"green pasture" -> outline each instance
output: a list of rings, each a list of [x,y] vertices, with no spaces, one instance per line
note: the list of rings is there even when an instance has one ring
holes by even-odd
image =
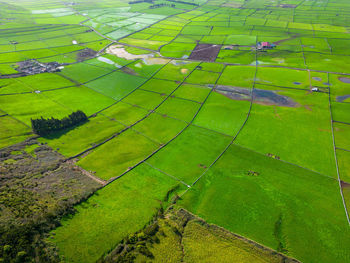
[[[87,170],[95,172],[99,178],[107,180],[111,178],[116,177],[127,171],[131,167],[144,159],[159,147],[159,143],[155,142],[149,138],[132,130],[127,130],[111,140],[94,150],[78,162],[80,166]]]
[[[89,148],[105,140],[125,128],[125,126],[104,116],[96,115],[98,117],[90,118],[88,122],[81,125],[68,130],[64,130],[60,132],[57,132],[45,138],[40,138],[39,141],[48,143],[47,144],[51,147],[67,157],[70,157],[80,153]]]
[[[23,123],[7,115],[0,111],[0,149],[22,141],[29,137],[31,134],[31,129]]]
[[[114,99],[118,100],[122,98],[134,90],[147,80],[141,77],[128,74],[118,71],[116,71],[109,74],[103,76],[95,80],[89,82],[85,85],[97,92]]]
[[[106,116],[111,119],[115,120],[126,125],[130,125],[139,120],[148,114],[148,110],[140,108],[139,106],[132,105],[125,103],[121,101],[116,103],[105,109],[100,113],[105,116]]]
[[[221,85],[225,85],[239,87],[251,87],[254,81],[254,79],[256,68],[252,66],[227,66],[224,70],[217,84]]]
[[[349,239],[349,230],[342,204],[337,180],[268,157],[241,147],[234,144],[203,178],[183,196],[179,204],[207,221],[221,226],[305,262],[343,262],[349,259],[348,243]],[[248,175],[248,171],[258,172],[257,176]]]
[[[192,125],[177,138],[147,161],[151,164],[165,172],[189,184],[196,180],[224,149],[231,139],[230,137]]]
[[[336,176],[335,164],[333,152],[330,115],[328,105],[328,95],[319,93],[310,93],[303,91],[285,90],[287,91],[279,91],[278,94],[285,96],[294,101],[297,104],[293,107],[265,105],[254,103],[247,123],[237,138],[236,143],[265,155],[270,154],[278,156],[283,160],[321,173],[332,177]]]
[[[159,114],[165,115],[179,119],[183,121],[190,122],[200,107],[200,103],[187,100],[178,98],[174,98],[170,97],[158,108],[157,108],[156,112],[161,113]]]
[[[177,187],[178,182],[154,169],[144,164],[96,193],[87,201],[76,207],[77,211],[75,215],[63,219],[62,226],[53,231],[50,239],[55,242],[60,250],[60,254],[65,261],[74,262],[94,262],[111,249],[126,236],[138,230],[144,226],[156,212],[157,208],[161,207],[161,202],[165,197],[168,191]]]
[[[142,229],[162,205],[164,209],[176,194],[180,195],[175,208],[182,207],[207,221],[306,263],[325,263],[350,262],[350,234],[340,193],[344,194],[346,205],[350,209],[350,107],[349,20],[350,4],[344,0],[326,1],[315,0],[303,1],[238,0],[229,2],[196,0],[190,2],[174,1],[137,2],[102,0],[94,3],[80,0],[74,3],[22,1],[6,1],[0,4],[0,149],[21,142],[34,135],[30,127],[32,118],[63,118],[77,110],[83,110],[90,118],[85,123],[36,139],[66,157],[71,157],[90,149],[75,159],[76,164],[98,178],[107,181],[123,175],[74,207],[75,213],[65,216],[47,239],[57,250],[62,262],[96,262],[116,247],[123,238]],[[181,238],[184,262],[238,261],[260,262],[251,249],[243,251],[208,232],[202,225],[191,222],[179,237],[166,232],[175,243]],[[62,67],[56,72],[17,76],[18,62],[35,59],[41,63],[58,62]],[[155,242],[150,251],[156,256],[151,259],[144,255],[135,261],[171,262],[164,246],[175,250],[174,263],[181,252],[170,242],[164,244]],[[221,45],[215,62],[188,59],[197,44]],[[257,42],[269,42],[277,46],[270,49],[257,49]],[[337,164],[343,189],[338,189]],[[334,156],[333,134],[336,148]]]
[[[232,136],[235,136],[242,125],[247,116],[249,109],[250,105],[250,101],[245,101],[233,100],[221,94],[214,91],[210,95],[194,122],[194,124],[203,127]]]

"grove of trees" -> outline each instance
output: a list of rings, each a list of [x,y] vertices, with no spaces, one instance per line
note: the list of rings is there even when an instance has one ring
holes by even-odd
[[[88,118],[85,113],[79,110],[75,112],[74,112],[67,117],[65,117],[62,119],[57,119],[52,117],[48,119],[45,119],[42,117],[38,119],[31,119],[32,128],[33,132],[37,134],[42,136],[47,135],[53,132],[71,127],[88,120]]]

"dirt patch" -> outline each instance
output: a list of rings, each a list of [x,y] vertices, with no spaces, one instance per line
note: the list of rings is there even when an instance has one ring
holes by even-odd
[[[281,119],[281,116],[278,114],[277,109],[278,108],[274,107],[274,113],[275,117],[278,117],[276,118]]]
[[[350,84],[350,78],[348,77],[338,77],[338,80],[344,83],[349,84]]]
[[[121,69],[124,73],[137,76],[138,75],[140,75],[136,72],[134,72],[136,71],[128,67],[122,67]]]
[[[85,48],[87,49],[84,49],[77,53],[76,56],[77,61],[80,62],[88,59],[93,58],[97,55],[98,52],[95,51],[89,48]]]
[[[308,111],[312,111],[312,107],[311,109],[312,105],[304,105],[304,108],[308,110]]]
[[[189,57],[189,59],[200,60],[205,61],[209,61],[214,62],[221,48],[221,45],[205,44],[197,44],[197,45]]]
[[[257,89],[254,89],[252,93],[253,97],[254,103],[257,103],[265,105],[272,105],[288,107],[295,107],[298,105],[295,101],[288,97],[279,94],[274,91]],[[215,88],[215,91],[228,97],[235,100],[251,100],[250,94],[251,94],[250,89],[237,87],[225,86],[220,85]]]
[[[337,103],[338,102],[342,102],[347,99],[350,98],[350,94],[346,94],[348,95],[338,96],[336,98]]]
[[[345,182],[341,180],[341,187],[344,188],[350,188],[350,183],[346,182]]]

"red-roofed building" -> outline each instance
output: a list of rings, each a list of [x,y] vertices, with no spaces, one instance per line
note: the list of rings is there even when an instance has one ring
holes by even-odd
[[[268,42],[262,42],[261,44],[262,48],[271,48],[271,44]]]
[[[266,49],[271,49],[277,46],[274,44],[269,43],[271,42],[259,42],[257,46],[258,51],[259,50]]]

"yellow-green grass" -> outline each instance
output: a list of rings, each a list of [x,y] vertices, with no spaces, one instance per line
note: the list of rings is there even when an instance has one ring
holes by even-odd
[[[185,122],[178,120],[162,115],[156,113],[152,113],[152,114],[142,121],[136,125],[135,125],[134,129],[139,132],[147,136],[160,143],[164,144],[173,138],[177,134],[186,126]]]
[[[101,178],[107,180],[111,178],[116,177],[127,171],[128,169],[144,159],[160,146],[158,143],[132,130],[128,130],[95,149],[85,157],[78,162],[77,164],[90,171],[96,172],[96,175]]]
[[[73,156],[103,141],[126,127],[115,121],[113,121],[102,115],[96,116],[98,117],[90,118],[88,122],[67,131],[65,130],[50,135],[45,138],[39,138],[39,142],[46,142],[51,147],[67,157]]]
[[[20,82],[15,79],[0,79],[0,94],[10,94],[26,92],[32,92],[32,89],[29,87],[20,83]]]
[[[340,179],[344,181],[345,182],[350,183],[350,152],[341,149],[337,149],[336,151],[338,164],[339,170]]]
[[[157,78],[170,80],[181,81],[190,74],[193,69],[200,63],[196,62],[188,62],[177,60],[173,60],[175,61],[172,61],[160,70],[154,77]]]
[[[222,85],[226,85],[238,87],[251,87],[253,83],[254,79],[255,71],[255,67],[249,66],[227,66],[224,70],[218,82],[218,84]]]
[[[122,98],[138,87],[142,85],[147,79],[141,77],[135,76],[118,71],[112,73],[95,80],[87,83],[86,86],[96,91],[114,99],[118,100]]]
[[[257,83],[280,86],[283,87],[291,87],[295,88],[308,89],[310,85],[309,75],[307,71],[295,70],[284,68],[276,68],[262,67],[258,67],[257,72]]]
[[[134,123],[142,118],[148,114],[148,111],[139,107],[138,107],[128,104],[121,102],[119,102],[114,105],[102,111],[101,114],[117,121],[122,123],[126,125],[130,125]]]
[[[70,65],[65,67],[60,74],[80,83],[84,83],[90,81],[91,81],[104,75],[111,72],[112,71],[105,68],[103,68],[99,67],[88,64],[82,63],[77,63],[79,64]],[[86,72],[90,72],[87,75]]]
[[[31,89],[32,90],[40,90],[40,91],[53,89],[65,87],[75,86],[75,83],[74,83],[63,77],[56,74],[48,73],[45,73],[41,74],[37,74],[15,79],[16,80],[23,86],[25,86]]]
[[[347,57],[349,56],[340,55],[332,54],[334,55],[311,52],[304,52],[306,63],[309,69],[316,70],[320,70],[328,72],[346,73],[350,73],[350,67],[348,63],[347,62]]]
[[[179,183],[169,177],[146,165],[142,165],[96,193],[87,201],[76,207],[77,211],[75,215],[65,218],[62,222],[62,226],[51,232],[52,240],[58,247],[61,255],[67,262],[95,262],[104,254],[110,250],[126,236],[139,230],[148,222],[155,213],[168,191],[176,187]]]
[[[133,105],[137,105],[150,110],[155,108],[157,106],[164,100],[166,99],[166,95],[164,94],[160,94],[148,91],[142,90],[139,89],[134,92],[125,98],[125,99],[122,101]]]
[[[233,145],[201,180],[183,196],[179,204],[187,209],[203,218],[208,222],[217,224],[231,231],[283,252],[304,262],[346,262],[349,258],[349,229],[341,199],[337,180],[268,157],[237,146]],[[257,171],[257,176],[249,175],[248,171]]]
[[[61,118],[67,116],[72,113],[72,111],[61,105],[51,100],[42,94],[28,93],[30,94],[10,95],[4,96],[0,96],[0,101],[1,109],[28,125],[31,125],[31,117],[33,119],[42,117],[47,118],[53,117],[57,118]]]
[[[343,122],[350,123],[350,113],[349,115],[350,109],[350,103],[346,103],[332,102],[331,104],[332,110],[333,120]]]
[[[182,58],[185,56],[189,56],[194,48],[195,48],[196,44],[192,43],[179,43],[173,42],[171,43],[166,45],[161,48],[160,52],[163,56],[168,57]]]
[[[179,84],[174,81],[163,80],[159,79],[152,78],[142,85],[141,88],[144,89],[151,91],[154,91],[159,93],[163,93],[168,95],[176,89]]]
[[[347,78],[347,76],[341,75],[329,74],[330,89],[331,97],[333,101],[338,101],[339,99],[338,97],[349,95],[350,95],[350,83],[346,83],[340,80],[342,78]],[[343,97],[342,102],[350,102],[350,99],[345,97]]]
[[[202,225],[202,222],[193,220],[187,224],[183,235],[184,261],[187,262],[225,262],[229,263],[233,262],[238,263],[248,263],[252,262],[261,263],[266,262],[264,263],[280,262],[280,258],[276,255],[273,255],[271,252],[262,250],[255,246],[244,241],[234,237],[220,228],[210,228],[207,226]]]
[[[236,134],[246,118],[249,110],[250,105],[250,101],[243,101],[233,100],[221,94],[216,92],[212,92],[194,122],[194,124],[232,136],[236,135]]]
[[[247,123],[237,138],[236,142],[241,145],[249,148],[263,154],[273,154],[278,156],[283,160],[314,170],[328,176],[336,176],[335,163],[333,156],[333,151],[331,127],[330,116],[328,104],[328,94],[320,93],[309,93],[305,91],[288,91],[278,92],[278,94],[288,97],[298,104],[294,107],[288,107],[269,105],[265,105],[254,103]]]
[[[350,125],[341,123],[333,123],[334,135],[335,139],[335,143],[336,147],[337,147],[345,149],[350,150]]]
[[[248,50],[249,51],[243,50],[228,50],[222,49],[218,55],[217,59],[215,60],[218,62],[225,62],[229,63],[246,65],[255,64],[256,59],[255,52]]]
[[[207,96],[210,91],[210,88],[200,85],[183,84],[172,94],[175,96],[181,98],[192,100],[200,102],[203,102]]]
[[[203,62],[200,66],[202,70],[207,71],[211,71],[220,73],[224,69],[224,65],[219,63],[215,63]]]
[[[148,162],[165,172],[182,180],[189,184],[196,180],[224,149],[228,144],[232,138],[195,126],[190,126],[178,137],[155,155],[148,160]]]
[[[4,147],[6,147],[18,142],[22,141],[29,137],[31,134],[31,129],[27,126],[15,119],[9,116],[2,116],[4,117],[0,117],[0,149]],[[4,115],[3,114],[0,110],[0,115]]]
[[[131,69],[135,72],[135,74],[142,77],[147,78],[151,77],[154,73],[164,66],[168,61],[169,60],[165,60],[158,64],[148,64],[141,60],[140,61],[136,61],[133,63],[128,65],[127,67]]]
[[[268,52],[259,52],[257,58],[259,66],[260,65],[272,65],[288,67],[299,68],[306,68],[305,64],[304,63],[304,59],[302,53],[292,52],[284,50],[272,50]]]
[[[104,108],[114,103],[115,100],[102,94],[95,91],[94,90],[84,86],[80,86],[76,87],[73,87],[61,89],[54,90],[41,93],[45,96],[45,97],[72,111],[81,110],[87,115],[91,115]]]
[[[256,36],[242,35],[229,35],[231,36],[227,36],[226,40],[224,42],[225,45],[240,45],[255,46],[257,41]]]
[[[186,83],[199,84],[214,84],[217,80],[219,78],[220,74],[215,72],[208,72],[200,70],[196,70],[191,73],[191,75],[186,79]]]
[[[156,112],[188,122],[190,122],[200,107],[200,103],[182,99],[169,97],[159,108],[157,108]]]

